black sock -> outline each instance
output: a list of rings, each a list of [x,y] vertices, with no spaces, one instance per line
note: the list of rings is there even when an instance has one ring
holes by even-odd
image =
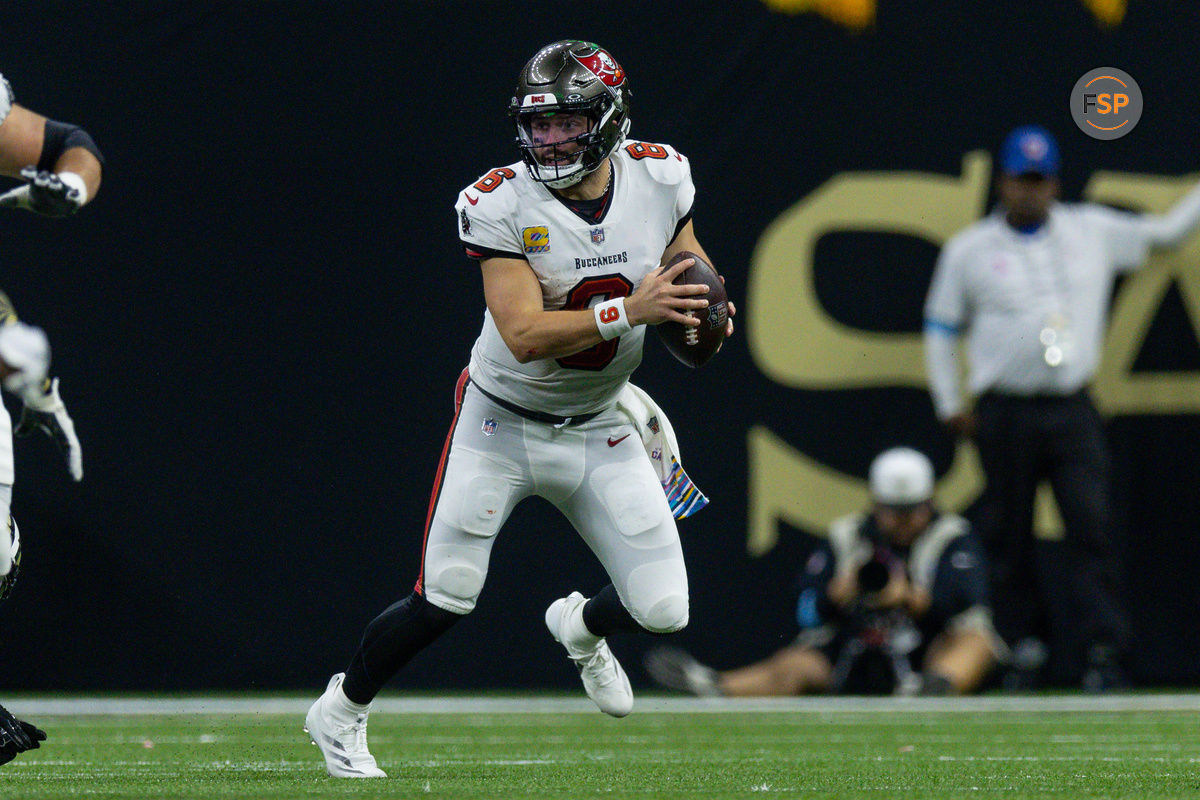
[[[448,629],[463,616],[431,605],[421,594],[414,593],[390,606],[367,625],[360,646],[347,669],[342,686],[346,695],[353,703],[368,704],[392,676],[420,651]]]
[[[586,628],[595,636],[605,637],[613,633],[624,632],[639,632],[643,630],[620,601],[614,586],[610,582],[584,605],[582,616]]]

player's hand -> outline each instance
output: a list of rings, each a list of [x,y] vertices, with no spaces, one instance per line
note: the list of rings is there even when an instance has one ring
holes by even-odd
[[[52,438],[66,458],[69,472],[75,481],[80,481],[83,475],[81,446],[72,420],[67,411],[58,390],[59,380],[55,378],[50,381],[48,390],[39,397],[27,398],[14,432],[18,436],[27,436],[36,430],[40,430]]]
[[[648,324],[654,325],[667,321],[672,321],[691,326],[699,326],[701,319],[688,316],[683,311],[708,308],[708,301],[693,296],[707,293],[708,287],[703,284],[688,284],[674,285],[673,280],[694,263],[694,259],[686,258],[667,268],[659,267],[649,273],[635,292],[624,303],[631,325]]]
[[[732,319],[736,314],[736,307],[732,300],[727,301],[728,314],[725,338],[732,336],[734,332],[734,324]],[[720,279],[723,286],[725,283],[725,277],[721,274]]]
[[[26,209],[46,216],[61,217],[73,214],[81,208],[85,200],[86,187],[78,175],[66,172],[60,174],[38,169],[32,165],[22,168],[20,175],[28,183],[0,195],[0,206]]]

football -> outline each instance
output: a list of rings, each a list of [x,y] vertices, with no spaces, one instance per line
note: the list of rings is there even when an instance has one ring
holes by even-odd
[[[695,296],[709,300],[708,309],[686,311],[689,316],[698,316],[702,323],[698,326],[687,326],[677,322],[669,321],[656,325],[659,335],[669,351],[680,361],[689,367],[696,368],[707,362],[717,351],[725,338],[728,316],[728,300],[724,285],[715,270],[697,254],[687,251],[681,251],[668,262],[667,268],[684,259],[691,258],[696,261],[673,280],[675,284],[705,284],[709,286],[708,294]]]

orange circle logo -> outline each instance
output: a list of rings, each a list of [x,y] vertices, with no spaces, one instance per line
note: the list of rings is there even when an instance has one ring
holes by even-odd
[[[1142,93],[1137,83],[1128,73],[1116,68],[1106,67],[1090,70],[1077,81],[1071,95],[1070,102],[1072,117],[1081,130],[1096,139],[1111,140],[1119,138],[1129,133],[1140,119],[1143,107]]]

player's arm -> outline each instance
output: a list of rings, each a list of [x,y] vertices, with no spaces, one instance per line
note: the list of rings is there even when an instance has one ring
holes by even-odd
[[[17,321],[11,302],[0,292],[0,385],[22,398],[24,404],[20,418],[13,431],[17,436],[27,436],[35,430],[41,430],[53,439],[66,458],[69,471],[74,480],[80,481],[83,475],[81,446],[71,418],[61,398],[58,378],[51,379],[47,376],[50,360],[50,348],[43,330]]]
[[[716,269],[711,259],[700,244],[695,234],[692,220],[689,218],[686,223],[679,231],[675,238],[668,246],[664,252],[660,264],[666,264],[672,258],[680,252],[685,251],[696,253]],[[736,313],[736,308],[733,302],[729,300],[726,339],[733,334],[734,328],[732,318]],[[687,266],[691,265],[692,261],[688,259]],[[720,276],[723,284],[724,277]]]
[[[480,260],[487,305],[501,335],[516,360],[521,363],[570,355],[597,344],[641,324],[657,324],[668,319],[693,326],[700,322],[682,314],[681,310],[705,308],[708,302],[690,296],[705,293],[706,286],[687,284],[677,286],[671,283],[690,263],[681,262],[667,271],[660,267],[649,274],[631,297],[611,300],[587,310],[544,310],[540,285],[528,262],[515,258],[491,257]]]
[[[519,259],[494,257],[481,260],[485,297],[488,308],[504,341],[518,362],[525,363],[540,359],[566,356],[599,343],[602,339],[591,309],[548,312],[543,310],[540,284],[528,263]]]
[[[0,175],[24,179],[27,183],[0,196],[0,205],[23,208],[50,216],[63,216],[72,213],[94,198],[100,186],[102,170],[101,154],[90,135],[78,126],[58,122],[18,105],[13,105],[0,127]]]

